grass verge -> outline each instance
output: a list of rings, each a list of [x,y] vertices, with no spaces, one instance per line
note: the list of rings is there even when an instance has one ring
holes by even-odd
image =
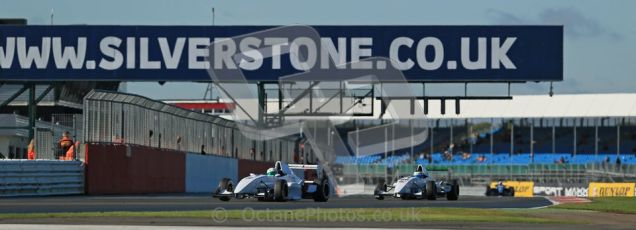
[[[626,214],[636,214],[636,198],[632,197],[606,197],[602,198],[592,198],[591,201],[593,202],[585,203],[574,203],[562,204],[549,207],[555,209],[582,210],[584,210]]]
[[[404,221],[417,222],[482,222],[505,223],[567,223],[562,220],[526,215],[532,211],[485,209],[459,208],[388,208],[386,209],[309,209],[287,210],[254,210],[250,209],[236,210],[176,211],[144,212],[88,212],[66,213],[40,213],[18,214],[0,214],[0,219],[50,218],[82,218],[105,217],[137,217],[142,218],[146,217],[161,218],[207,218],[218,221],[232,220],[258,222],[282,221],[287,222],[400,222]]]

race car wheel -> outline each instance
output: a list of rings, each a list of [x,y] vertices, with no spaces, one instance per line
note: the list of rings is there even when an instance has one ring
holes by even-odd
[[[387,191],[387,186],[384,182],[380,181],[382,182],[378,182],[374,191],[374,195],[376,199],[381,200],[385,199],[383,193]]]
[[[286,181],[284,180],[278,180],[275,182],[274,189],[274,197],[276,201],[285,201],[288,195],[288,186]]]
[[[514,196],[515,194],[515,192],[514,187],[510,187],[509,190],[509,196]]]
[[[486,194],[484,195],[489,196],[496,196],[496,192],[487,185],[486,188]]]
[[[451,187],[451,191],[447,193],[447,200],[457,200],[459,195],[459,185],[455,182]]]
[[[436,198],[437,192],[436,185],[434,181],[427,181],[426,184],[426,198],[429,200],[435,200]]]
[[[325,202],[329,199],[330,189],[329,184],[329,180],[326,178],[324,178],[318,185],[316,192],[314,194],[313,198],[315,202]]]
[[[216,191],[217,194],[226,190],[230,192],[233,192],[233,185],[232,181],[228,178],[223,178],[219,183],[219,184]],[[230,199],[230,197],[222,196],[224,197],[220,197],[218,198],[222,201],[229,201]]]

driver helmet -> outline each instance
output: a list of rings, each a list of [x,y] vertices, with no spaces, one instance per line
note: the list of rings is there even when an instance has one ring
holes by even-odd
[[[502,180],[501,182],[500,180],[497,185],[501,185],[502,187],[503,183]]]
[[[423,172],[422,172],[417,171],[413,173],[413,176],[416,177],[420,178],[423,177],[424,173],[423,175]]]
[[[275,176],[276,174],[276,170],[273,168],[269,168],[266,173],[268,176]]]

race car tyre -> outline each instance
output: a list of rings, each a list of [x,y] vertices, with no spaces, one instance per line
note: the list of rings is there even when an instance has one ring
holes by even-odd
[[[313,198],[315,202],[324,202],[328,201],[330,192],[329,181],[327,178],[323,178],[318,185],[316,192],[314,194]]]
[[[490,186],[487,185],[486,188],[486,194],[484,195],[489,196],[496,196],[496,191],[495,193],[494,189],[491,189]]]
[[[383,200],[384,198],[384,197],[383,193],[387,191],[387,186],[384,182],[380,181],[376,186],[375,191],[374,189],[374,194],[375,198],[379,200]]]
[[[515,192],[514,187],[510,187],[509,192],[509,196],[514,196],[515,194]]]
[[[451,187],[451,191],[447,193],[447,200],[458,200],[459,192],[459,185],[455,182]]]
[[[426,190],[425,188],[426,194],[426,198],[429,200],[435,200],[436,198],[437,192],[436,185],[434,181],[427,181],[426,184]]]
[[[288,186],[286,181],[284,180],[278,180],[275,182],[274,189],[274,197],[276,201],[285,201],[288,195]]]
[[[233,184],[230,178],[223,178],[219,183],[219,184],[216,191],[217,194],[225,190],[230,191],[228,192],[233,192]],[[224,201],[229,201],[230,199],[230,197],[224,196],[223,197],[219,197],[219,200]]]

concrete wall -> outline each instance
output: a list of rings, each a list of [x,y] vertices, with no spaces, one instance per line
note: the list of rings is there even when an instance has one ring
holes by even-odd
[[[274,162],[265,162],[250,160],[239,159],[238,162],[238,176],[236,176],[240,179],[249,176],[250,173],[260,174],[264,174],[268,168],[272,167],[274,166]]]
[[[117,194],[162,193],[180,193],[185,192],[185,154],[177,151],[138,146],[124,145],[114,145],[88,144],[86,147],[86,155],[85,159],[86,167],[86,194]]]
[[[220,180],[226,177],[232,179],[233,183],[238,183],[238,161],[237,159],[218,156],[188,153],[186,156],[185,191],[191,193],[210,193],[216,189]]]

